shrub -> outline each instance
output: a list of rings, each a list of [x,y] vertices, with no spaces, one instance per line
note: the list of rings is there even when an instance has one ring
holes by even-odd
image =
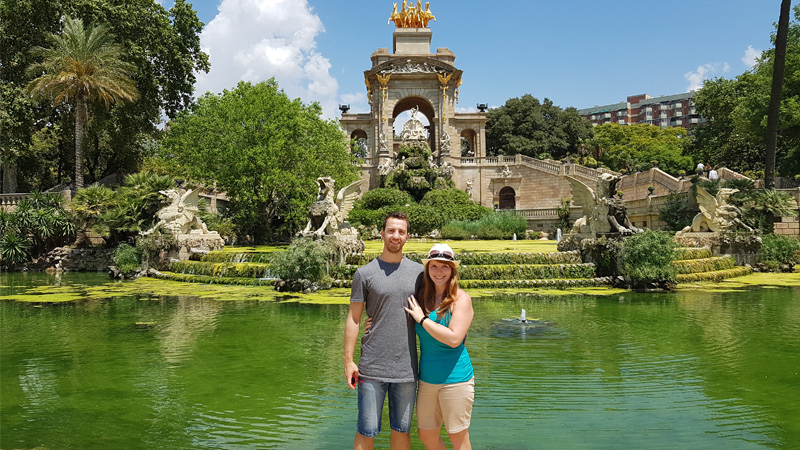
[[[459,189],[455,189],[434,190],[427,192],[420,202],[420,205],[431,206],[446,209],[458,205],[469,205],[473,204],[467,193]]]
[[[398,207],[413,203],[410,194],[395,188],[377,188],[367,191],[354,205],[354,209],[378,210],[384,207]]]
[[[322,241],[314,241],[307,239],[298,239],[285,251],[277,253],[272,261],[271,274],[283,280],[298,280],[305,279],[315,282],[321,281],[327,277],[329,264],[333,251],[329,245]]]
[[[140,270],[143,260],[143,251],[139,248],[130,245],[126,243],[122,243],[113,251],[112,258],[114,264],[120,272],[126,275],[130,275]]]
[[[23,263],[27,261],[29,256],[29,244],[27,240],[12,231],[5,234],[0,242],[0,257],[5,265],[10,265]]]
[[[653,284],[670,287],[676,283],[676,268],[671,264],[675,246],[671,233],[646,230],[624,239],[621,255],[623,263],[622,268],[623,275],[630,279],[634,287],[641,288]]]
[[[761,261],[764,263],[774,262],[778,264],[795,264],[800,263],[800,242],[791,237],[781,235],[770,234],[762,236]]]
[[[461,240],[468,239],[472,236],[470,233],[461,227],[456,224],[450,223],[441,228],[440,232],[443,239],[450,240]]]
[[[488,240],[495,239],[503,239],[504,235],[503,231],[495,226],[489,225],[482,225],[477,228],[476,235],[479,239],[484,239]]]
[[[692,212],[686,195],[671,193],[668,196],[663,207],[659,209],[659,219],[667,224],[668,229],[672,231],[679,231],[691,224],[692,216]]]
[[[417,235],[423,235],[428,234],[435,229],[441,229],[445,223],[445,214],[440,210],[431,206],[415,205],[414,204],[396,209],[407,214],[409,221],[409,233]]]
[[[354,209],[349,213],[348,221],[352,224],[360,224],[369,227],[374,226],[381,227],[385,214],[383,209],[378,210],[358,209]]]

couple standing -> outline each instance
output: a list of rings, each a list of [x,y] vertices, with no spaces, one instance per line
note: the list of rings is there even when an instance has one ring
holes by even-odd
[[[464,342],[473,317],[471,297],[458,287],[457,269],[458,263],[451,248],[445,244],[435,244],[421,265],[404,257],[402,251],[409,237],[408,219],[404,213],[390,213],[384,220],[381,232],[384,248],[380,257],[358,269],[354,276],[344,338],[344,360],[345,378],[351,389],[358,389],[358,423],[354,449],[371,449],[379,432],[384,401],[388,392],[392,449],[410,448],[410,427],[415,401],[417,405],[417,420],[420,438],[428,449],[446,449],[440,433],[443,421],[454,449],[470,449],[469,428],[474,392],[473,369]],[[361,318],[366,307],[368,329],[361,340],[361,354],[358,366],[353,360]],[[421,359],[418,366],[415,332],[420,338]]]

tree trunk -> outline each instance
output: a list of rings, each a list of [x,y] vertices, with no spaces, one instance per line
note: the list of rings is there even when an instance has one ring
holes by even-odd
[[[765,188],[774,189],[775,163],[777,144],[777,136],[783,79],[784,79],[788,27],[791,4],[791,0],[782,0],[776,40],[771,94],[768,112],[765,160]]]
[[[74,186],[75,190],[79,189],[84,187],[84,179],[83,175],[84,169],[84,165],[83,142],[85,133],[85,129],[87,121],[87,107],[84,99],[80,96],[76,98],[75,125],[75,175]]]

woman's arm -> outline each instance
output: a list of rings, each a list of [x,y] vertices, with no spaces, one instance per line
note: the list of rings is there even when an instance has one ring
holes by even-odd
[[[441,325],[431,320],[424,320],[422,323],[423,328],[433,337],[444,344],[454,348],[460,345],[464,340],[466,336],[474,315],[471,298],[465,291],[459,289],[457,299],[453,306],[452,316],[448,326]],[[404,309],[419,323],[424,314],[413,296],[408,299],[410,307]]]

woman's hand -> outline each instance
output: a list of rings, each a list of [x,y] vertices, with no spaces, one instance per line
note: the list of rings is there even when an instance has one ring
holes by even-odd
[[[413,295],[408,298],[409,303],[409,307],[404,307],[404,310],[413,318],[415,322],[419,323],[425,315],[422,309],[417,302]]]

